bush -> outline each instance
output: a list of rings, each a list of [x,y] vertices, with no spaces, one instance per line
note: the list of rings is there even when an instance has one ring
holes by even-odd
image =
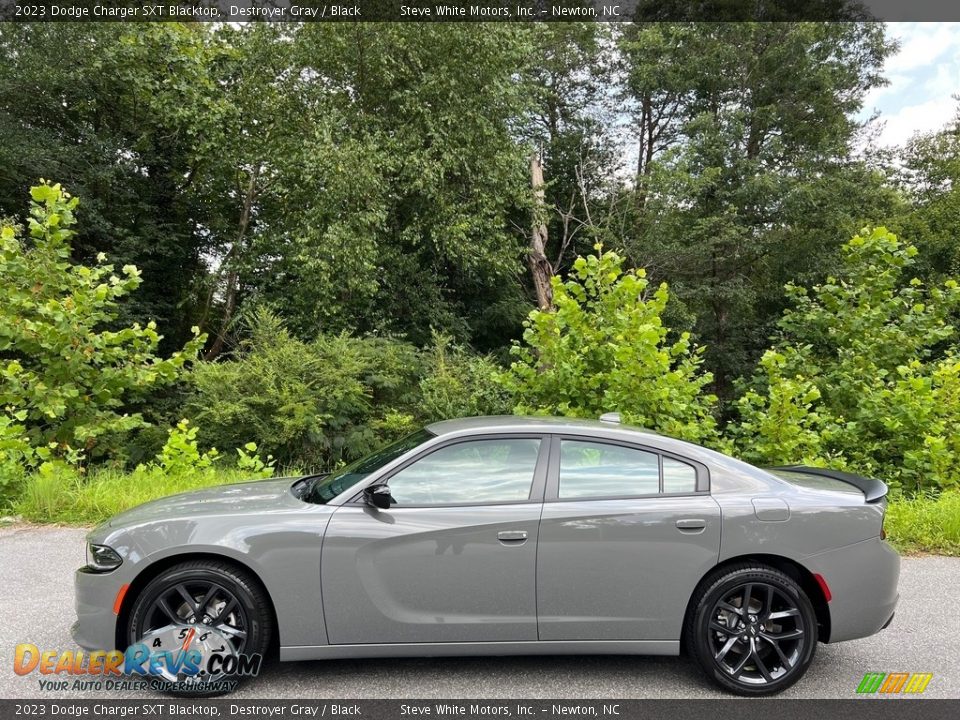
[[[26,519],[41,522],[97,523],[129,508],[167,495],[225,483],[270,477],[274,472],[272,458],[260,459],[255,443],[249,443],[239,452],[236,467],[229,467],[215,449],[200,451],[197,441],[197,429],[184,420],[169,431],[167,442],[154,460],[127,473],[117,468],[98,467],[85,474],[79,469],[62,461],[47,461],[25,479],[23,491],[14,509]]]
[[[598,254],[576,259],[569,281],[552,278],[555,310],[531,312],[524,326],[523,343],[511,348],[515,359],[509,371],[501,376],[501,383],[516,397],[516,414],[544,414],[596,418],[608,411],[620,411],[626,421],[691,441],[711,442],[716,440],[714,412],[717,399],[704,391],[713,376],[701,369],[703,348],[694,348],[688,332],[671,341],[661,318],[670,297],[665,283],[651,292],[644,270],[623,272],[623,260],[613,252],[604,253],[598,244]]]
[[[31,189],[29,240],[21,239],[17,228],[7,225],[0,230],[0,284],[4,293],[0,313],[0,472],[8,473],[59,458],[75,463],[90,455],[103,455],[111,449],[111,439],[145,424],[140,413],[127,412],[128,407],[154,389],[176,380],[187,361],[196,354],[204,338],[196,337],[181,351],[166,359],[155,355],[160,338],[153,323],[118,328],[118,303],[141,284],[138,268],[128,264],[118,275],[101,253],[93,266],[76,265],[70,258],[77,201],[57,185],[43,184]]]
[[[949,320],[960,307],[960,286],[951,279],[939,287],[926,288],[918,279],[904,280],[904,273],[913,263],[916,252],[882,227],[856,236],[844,247],[840,274],[809,290],[791,284],[786,287],[793,306],[784,313],[774,348],[764,356],[755,386],[737,402],[742,423],[731,432],[744,456],[756,462],[782,463],[803,461],[844,466],[861,474],[877,476],[905,492],[958,486],[960,477],[960,359],[956,353],[957,332]]]
[[[450,337],[439,333],[434,333],[432,346],[426,351],[424,375],[419,384],[420,396],[417,408],[417,416],[425,423],[460,417],[507,414],[511,412],[513,403],[511,397],[497,379],[501,369],[490,357],[476,355],[459,346],[453,345]]]
[[[292,336],[277,317],[264,309],[253,313],[248,321],[250,336],[231,360],[215,363],[198,363],[189,376],[194,389],[185,411],[199,426],[202,444],[234,451],[252,440],[282,465],[296,465],[322,469],[360,456],[397,432],[397,413],[412,403],[419,378],[419,358],[415,348],[404,342],[382,338],[358,339],[343,335],[321,336],[309,344]]]

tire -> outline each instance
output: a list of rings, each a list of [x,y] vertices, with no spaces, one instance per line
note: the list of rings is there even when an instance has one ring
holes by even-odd
[[[148,635],[165,632],[163,628],[176,628],[180,637],[191,627],[215,630],[231,644],[230,652],[247,655],[260,654],[265,661],[274,631],[270,601],[259,582],[247,572],[227,562],[211,560],[199,560],[180,563],[165,570],[147,584],[136,598],[129,613],[126,634],[129,645],[140,642]],[[208,697],[225,694],[226,690],[183,688],[179,686],[168,690],[171,694],[190,697]],[[241,676],[221,674],[215,680],[242,681]],[[158,645],[164,649],[171,649],[164,645]]]
[[[730,566],[707,578],[695,594],[685,626],[685,635],[688,653],[697,660],[709,679],[724,690],[744,696],[775,695],[791,686],[804,675],[815,655],[818,632],[816,615],[811,602],[800,586],[785,574],[770,567],[752,563]],[[746,600],[746,613],[742,608]]]

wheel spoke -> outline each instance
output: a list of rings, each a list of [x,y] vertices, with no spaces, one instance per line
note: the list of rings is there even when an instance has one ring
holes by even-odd
[[[765,608],[761,608],[761,616],[765,611],[768,615],[770,613],[773,607],[774,597],[774,588],[768,584],[766,587],[767,591],[766,606]]]
[[[199,613],[195,598],[189,593],[183,584],[178,584],[175,589],[176,589],[186,603],[193,617],[197,621],[199,621]]]
[[[245,631],[225,624],[217,625],[217,631],[231,638],[241,639],[245,639],[247,635]]]
[[[156,605],[167,617],[175,623],[181,623],[182,619],[171,609],[165,598],[162,597],[157,601]]]
[[[766,682],[770,682],[773,680],[772,676],[757,651],[755,643],[752,643],[751,654],[757,668]]]
[[[222,610],[218,613],[216,617],[212,619],[209,624],[216,626],[223,625],[233,609],[238,604],[235,598],[231,597],[228,603],[225,604]]]
[[[799,610],[795,608],[788,608],[790,609],[768,613],[770,614],[766,617],[770,620],[782,619],[789,617],[799,616]]]
[[[762,636],[769,640],[778,642],[784,640],[796,639],[803,636],[803,630],[798,628],[794,630],[788,631],[781,633],[761,633]]]
[[[743,610],[726,602],[722,600],[717,604],[717,607],[726,611],[731,612],[738,615],[743,615]]]
[[[205,614],[205,610],[220,588],[215,584],[211,584],[206,594],[197,606],[199,613]]]
[[[737,629],[722,625],[716,621],[711,621],[709,625],[710,629],[721,633],[728,634],[735,633]]]
[[[792,668],[792,663],[779,646],[779,642],[768,636],[761,635],[761,637],[769,643],[775,650],[783,666],[784,670],[788,670]]]
[[[732,647],[737,641],[737,637],[730,637],[726,642],[719,652],[715,656],[716,662],[721,662],[725,657],[728,653]]]
[[[744,614],[749,614],[749,606],[751,598],[751,594],[753,587],[752,583],[745,586],[744,594],[743,599],[741,605]]]
[[[738,678],[742,672],[747,662],[751,656],[751,652],[744,652],[742,657],[738,664],[732,669],[731,673],[734,678]]]

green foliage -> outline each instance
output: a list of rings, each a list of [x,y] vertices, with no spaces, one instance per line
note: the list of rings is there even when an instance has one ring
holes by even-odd
[[[823,436],[830,431],[822,416],[815,411],[814,405],[821,397],[820,391],[814,383],[802,375],[787,378],[783,374],[786,361],[784,355],[769,349],[760,360],[760,370],[766,385],[766,393],[762,394],[755,389],[749,389],[737,402],[741,422],[729,428],[731,434],[740,441],[740,457],[746,461],[778,465],[793,463],[819,465],[823,463]]]
[[[148,501],[172,494],[220,484],[270,477],[275,473],[272,456],[264,460],[258,454],[256,443],[251,442],[237,449],[236,467],[229,467],[214,447],[201,452],[197,438],[198,430],[185,419],[169,430],[165,445],[153,460],[128,472],[115,467],[99,466],[86,473],[75,466],[59,460],[45,462],[24,479],[21,493],[12,508],[26,519],[40,522],[99,523],[122,511]]]
[[[794,285],[786,287],[793,304],[784,314],[774,349],[765,356],[757,388],[746,393],[739,402],[742,424],[735,434],[740,448],[748,459],[777,463],[817,459],[847,466],[864,474],[877,476],[906,491],[954,486],[960,483],[960,367],[956,352],[957,332],[949,319],[960,307],[960,287],[954,279],[929,288],[916,278],[906,281],[905,271],[914,263],[916,248],[904,244],[882,227],[855,236],[843,249],[841,273],[810,290]]]
[[[264,477],[269,477],[274,473],[275,467],[275,461],[272,455],[268,455],[265,460],[259,456],[256,443],[252,442],[247,442],[244,447],[235,449],[238,455],[237,462],[237,469],[253,476]]]
[[[885,216],[896,201],[882,174],[852,158],[858,128],[855,119],[868,90],[884,83],[878,71],[893,47],[878,24],[866,23],[763,22],[759,23],[639,23],[626,29],[621,38],[627,93],[635,100],[637,132],[641,143],[634,207],[633,232],[624,233],[626,250],[633,261],[654,268],[657,278],[669,279],[673,294],[695,314],[697,338],[708,347],[704,358],[715,379],[715,390],[723,400],[731,399],[734,380],[752,370],[783,307],[781,287],[789,280],[808,282],[821,279],[835,261],[839,246],[868,221]]]
[[[509,414],[512,408],[511,398],[498,381],[498,375],[501,369],[491,358],[472,354],[463,348],[453,344],[450,337],[439,333],[434,333],[432,346],[426,352],[424,375],[419,384],[420,396],[417,411],[423,422],[471,416]]]
[[[5,295],[0,311],[0,405],[4,419],[0,427],[0,465],[18,464],[31,467],[56,456],[74,462],[109,451],[112,438],[145,424],[141,415],[126,408],[155,388],[176,381],[186,363],[197,351],[203,339],[197,336],[182,350],[165,359],[156,353],[160,337],[154,323],[117,326],[120,303],[140,285],[140,273],[135,266],[125,266],[118,275],[101,253],[93,266],[72,263],[70,255],[77,201],[57,185],[43,184],[32,188],[29,218],[29,239],[20,238],[15,227],[3,226],[0,236],[0,283]]]
[[[576,259],[570,280],[553,279],[555,311],[531,311],[522,342],[511,350],[516,360],[501,381],[518,400],[514,412],[595,418],[607,411],[620,411],[627,421],[688,440],[709,442],[715,439],[714,398],[703,390],[712,378],[700,368],[702,349],[694,347],[687,332],[672,341],[661,319],[669,297],[666,283],[651,292],[644,270],[624,272],[622,258],[597,246],[597,254]]]
[[[934,553],[955,556],[960,555],[960,493],[949,491],[934,497],[922,495],[912,498],[898,498],[889,504],[885,521],[885,528],[889,539],[900,552]]]
[[[189,420],[184,419],[179,422],[176,427],[169,430],[168,438],[156,460],[150,467],[160,469],[167,475],[172,476],[203,472],[209,470],[219,454],[215,447],[201,453],[198,447],[197,437],[198,429],[190,426]]]
[[[957,242],[957,233],[960,226],[960,110],[942,130],[915,136],[902,151],[899,168],[899,183],[905,194],[904,208],[890,220],[902,235],[910,238],[920,251],[917,268],[921,277],[930,278],[960,275],[960,246]]]
[[[222,362],[197,364],[190,376],[194,391],[185,411],[198,425],[203,443],[233,450],[252,441],[282,464],[302,464],[308,467],[325,468],[356,457],[373,448],[383,437],[376,426],[394,410],[409,404],[408,388],[415,387],[419,376],[417,351],[405,343],[380,339],[355,339],[344,335],[320,336],[310,344],[293,337],[276,316],[262,309],[250,316],[249,336],[233,359]]]
[[[23,492],[13,510],[28,521],[79,524],[93,524],[102,522],[123,511],[149,501],[173,494],[221,484],[251,480],[249,471],[215,466],[206,472],[172,475],[142,466],[130,472],[108,467],[99,467],[82,476],[75,468],[62,464],[58,467],[44,466],[26,479]]]

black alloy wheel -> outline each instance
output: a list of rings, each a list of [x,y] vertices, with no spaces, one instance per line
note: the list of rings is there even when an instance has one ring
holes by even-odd
[[[816,616],[809,598],[794,580],[777,570],[761,566],[730,567],[706,583],[688,621],[687,639],[691,652],[712,680],[725,689],[744,695],[765,695],[780,692],[794,683],[805,673],[815,653],[818,631]]]
[[[228,563],[213,561],[191,561],[173,566],[158,575],[137,596],[129,614],[127,637],[130,645],[149,639],[151,648],[167,650],[179,649],[184,642],[195,648],[224,655],[259,654],[266,656],[272,634],[270,604],[262,587],[246,573]],[[185,681],[212,681],[241,679],[227,674],[212,675],[205,674],[188,678],[182,675],[164,674],[163,679],[180,685],[172,692],[185,695],[214,695],[222,691],[192,690]]]

